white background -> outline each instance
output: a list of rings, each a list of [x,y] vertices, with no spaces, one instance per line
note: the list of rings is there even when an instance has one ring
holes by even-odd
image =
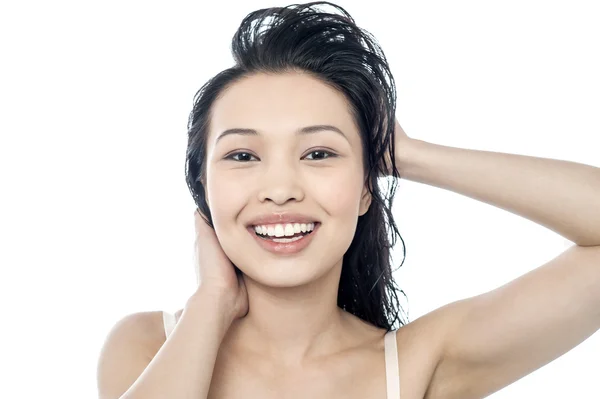
[[[0,211],[0,293],[3,306],[0,397],[22,398],[45,397],[79,398],[96,396],[96,363],[104,339],[116,321],[131,312],[180,309],[195,287],[192,259],[194,205],[184,180],[187,118],[195,92],[214,74],[232,65],[229,43],[242,18],[257,8],[288,5],[282,1],[210,2],[86,1],[22,2],[3,5],[0,14],[0,166],[2,193]],[[375,35],[386,54],[398,87],[398,119],[409,136],[438,144],[561,159],[600,166],[599,132],[600,88],[598,48],[600,14],[594,1],[369,1],[339,1],[352,15],[358,24]],[[513,214],[449,191],[401,180],[393,210],[407,248],[407,259],[396,276],[409,298],[410,321],[449,302],[491,290],[554,258],[572,244],[549,230]],[[566,355],[499,392],[493,398],[530,398],[599,397],[600,336],[596,334]],[[395,253],[396,266],[402,259],[401,243]]]

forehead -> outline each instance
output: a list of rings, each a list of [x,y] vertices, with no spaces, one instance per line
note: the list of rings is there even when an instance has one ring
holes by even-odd
[[[258,74],[247,77],[233,84],[223,92],[213,105],[210,125],[209,144],[214,141],[219,132],[231,128],[249,128],[267,132],[292,132],[303,126],[322,124],[334,125],[343,131],[351,140],[358,134],[349,110],[349,105],[343,94],[313,77],[299,72],[291,72],[284,74]]]

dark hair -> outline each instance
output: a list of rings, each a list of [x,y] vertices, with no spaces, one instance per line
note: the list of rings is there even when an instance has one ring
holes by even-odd
[[[210,210],[206,201],[204,185],[205,175],[206,141],[213,102],[229,87],[236,82],[257,73],[276,74],[296,71],[306,73],[344,94],[349,104],[349,110],[361,134],[365,172],[365,179],[372,197],[370,206],[366,213],[359,217],[353,241],[344,256],[337,301],[339,307],[380,328],[390,330],[408,323],[398,315],[402,309],[391,268],[391,249],[399,237],[403,243],[405,259],[405,246],[394,220],[391,209],[397,181],[400,177],[394,161],[394,128],[395,114],[396,97],[394,80],[389,69],[385,55],[370,33],[358,27],[352,17],[341,7],[325,1],[262,9],[252,12],[245,17],[232,39],[232,54],[236,65],[219,73],[207,82],[194,96],[194,104],[188,120],[188,144],[186,156],[186,181],[196,204],[208,223],[213,226]],[[384,197],[378,187],[378,178],[387,175],[388,170],[392,170],[392,180],[388,179]],[[331,5],[343,15],[322,12],[314,8],[319,5]],[[387,150],[390,159],[384,158]]]

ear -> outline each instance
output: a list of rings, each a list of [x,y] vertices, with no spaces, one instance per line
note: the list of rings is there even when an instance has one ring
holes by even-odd
[[[207,187],[206,183],[205,176],[201,176],[200,179],[204,193],[204,197],[205,201],[209,207],[211,207],[210,206],[207,193]]]
[[[370,206],[372,200],[372,196],[368,189],[368,188],[365,184],[362,194],[361,193],[361,198],[359,210],[359,216],[361,216],[365,214],[368,210]]]

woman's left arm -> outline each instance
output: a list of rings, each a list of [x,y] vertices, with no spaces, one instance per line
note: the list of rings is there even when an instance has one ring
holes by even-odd
[[[396,164],[402,178],[450,190],[501,208],[533,221],[552,230],[580,246],[600,246],[600,168],[574,162],[512,154],[449,147],[409,138],[396,120]]]
[[[421,324],[441,327],[435,336],[440,338],[438,361],[425,398],[463,399],[484,397],[510,384],[555,359],[581,343],[600,328],[600,168],[573,162],[502,153],[447,147],[409,138],[396,120],[395,162],[402,178],[453,191],[512,212],[551,229],[576,244],[545,264],[492,291],[455,302],[424,316]]]

